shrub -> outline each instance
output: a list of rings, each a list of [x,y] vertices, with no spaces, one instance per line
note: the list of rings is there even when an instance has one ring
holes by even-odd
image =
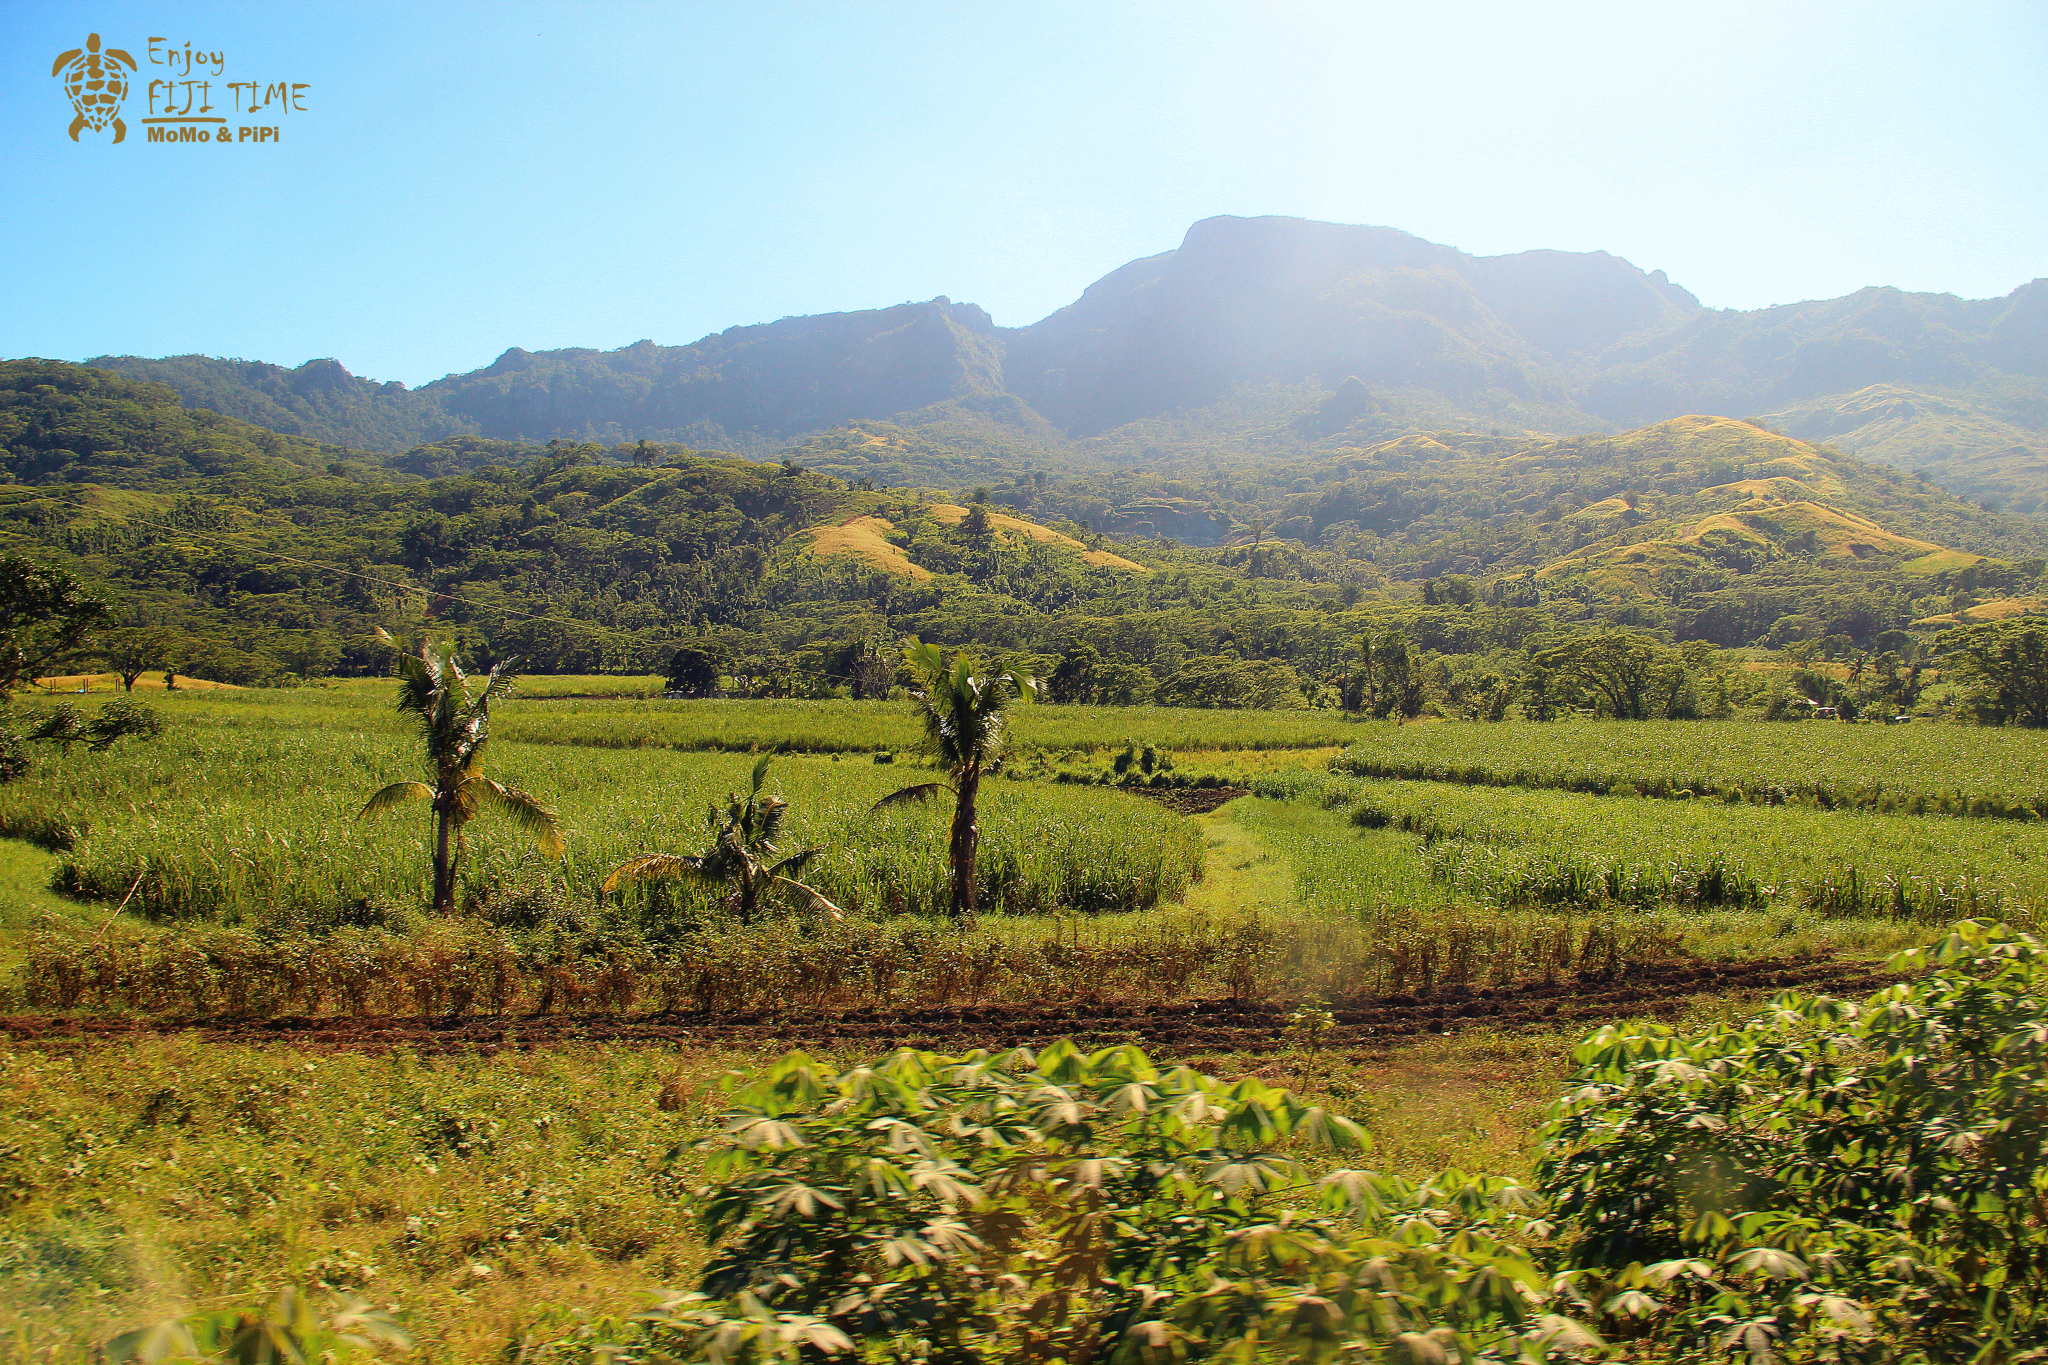
[[[1580,1070],[1546,1126],[1542,1180],[1565,1230],[1564,1270],[1583,1302],[1604,1304],[1617,1330],[1686,1356],[1891,1361],[2032,1359],[2048,1341],[2040,1304],[2048,1277],[2048,1231],[2040,1216],[2048,1169],[2048,949],[2035,937],[1968,920],[1933,947],[1900,955],[1892,966],[1909,977],[1859,1005],[1787,994],[1751,1023],[1687,1038],[1659,1025],[1602,1029],[1576,1052]]]
[[[698,1293],[674,1297],[646,1317],[649,1335],[671,1355],[760,1359],[803,1344],[813,1353],[859,1347],[885,1358],[958,1361],[1203,1359],[1322,1360],[1339,1342],[1391,1347],[1395,1360],[1518,1358],[1591,1338],[1573,1323],[1541,1311],[1546,1286],[1512,1240],[1527,1233],[1526,1190],[1507,1180],[1453,1176],[1424,1187],[1350,1168],[1312,1176],[1301,1155],[1362,1152],[1364,1135],[1349,1122],[1250,1079],[1229,1085],[1182,1067],[1165,1072],[1129,1045],[1085,1056],[1063,1041],[1044,1050],[946,1057],[901,1050],[879,1064],[836,1074],[794,1053],[734,1093],[723,1138],[707,1145],[710,1183],[698,1191],[703,1227],[714,1248]]]

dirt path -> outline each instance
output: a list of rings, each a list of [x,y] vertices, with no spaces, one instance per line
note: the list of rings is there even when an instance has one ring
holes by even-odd
[[[62,1050],[121,1044],[152,1035],[190,1033],[215,1044],[284,1044],[301,1050],[486,1054],[584,1044],[679,1047],[703,1045],[779,1047],[818,1045],[879,1051],[903,1045],[952,1049],[1036,1045],[1064,1036],[1094,1046],[1129,1041],[1174,1051],[1272,1052],[1285,1049],[1286,1004],[1206,1000],[1172,1003],[1113,1001],[944,1008],[763,1011],[725,1014],[573,1015],[453,1019],[417,1017],[154,1021],[26,1016],[0,1019],[0,1038],[7,1046]],[[1541,983],[1428,998],[1376,997],[1337,1002],[1328,1048],[1353,1051],[1467,1029],[1589,1031],[1601,1022],[1675,1014],[1702,996],[1763,995],[1787,988],[1863,995],[1893,979],[1874,963],[1780,958],[1739,963],[1675,963],[1642,969],[1615,979]]]

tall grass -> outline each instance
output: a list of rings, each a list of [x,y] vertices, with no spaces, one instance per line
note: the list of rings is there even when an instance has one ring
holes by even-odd
[[[46,759],[31,780],[0,788],[0,832],[27,832],[57,821],[73,833],[56,872],[59,889],[82,897],[117,898],[136,886],[136,906],[150,918],[325,923],[366,915],[381,902],[418,904],[423,892],[430,818],[423,803],[367,823],[355,817],[369,791],[417,774],[411,739],[401,733],[259,726],[176,727],[155,743]],[[706,805],[745,784],[749,760],[736,755],[606,751],[502,742],[491,749],[492,773],[556,803],[571,833],[569,854],[558,863],[537,854],[488,816],[469,825],[464,893],[471,902],[487,900],[508,886],[557,877],[575,897],[592,901],[609,870],[638,853],[699,851],[706,842]],[[983,789],[980,872],[991,909],[1015,913],[1129,910],[1177,900],[1201,873],[1202,843],[1185,821],[1148,802],[1106,790],[999,781]],[[823,848],[805,876],[849,912],[870,915],[934,913],[947,902],[945,803],[869,813],[874,800],[919,775],[903,766],[788,756],[775,765],[770,781],[793,802],[788,845]],[[632,893],[662,897],[678,914],[705,907],[710,893],[683,886]]]
[[[667,701],[643,691],[640,679],[527,677],[498,718],[499,736],[508,740],[605,748],[662,748],[692,751],[845,753],[913,750],[923,733],[911,702],[704,699]],[[1121,748],[1132,740],[1171,750],[1265,751],[1342,746],[1375,727],[1334,712],[1209,711],[1150,707],[1099,707],[1040,704],[1014,712],[1012,738],[1017,748],[1088,752]],[[355,729],[402,731],[406,724],[391,708],[392,684],[386,680],[354,680],[328,687],[180,694],[151,698],[168,706],[167,715],[204,725],[263,726],[344,725]]]
[[[1332,761],[1333,770],[1358,776],[1492,786],[1782,805],[2025,819],[2048,815],[2048,734],[2022,730],[1924,724],[1897,726],[1754,722],[1578,722],[1378,726],[1362,731],[1349,752]]]
[[[33,935],[12,989],[31,1008],[121,1010],[173,1016],[498,1015],[559,1010],[715,1012],[1048,1003],[1099,998],[1162,1000],[1220,997],[1249,1002],[1305,996],[1415,995],[1619,970],[1676,955],[1668,933],[1608,917],[1508,916],[1352,920],[1171,913],[1104,922],[1066,919],[1016,932],[988,920],[964,925],[924,920],[809,922],[788,918],[720,927],[659,945],[629,936],[572,942],[557,933],[518,933],[474,919],[439,920],[407,934],[349,926],[321,936],[205,926],[170,934],[100,937],[46,931]]]
[[[1778,906],[1824,915],[1940,922],[1982,914],[2030,920],[2048,900],[2048,827],[2039,823],[1931,820],[1897,813],[1655,800],[1540,790],[1462,788],[1441,783],[1363,780],[1295,772],[1259,780],[1257,791],[1311,808],[1344,811],[1356,831],[1357,853],[1305,864],[1303,895],[1327,904],[1381,906],[1389,888],[1413,902],[1418,878],[1476,902],[1503,907],[1652,907],[1749,910]]]

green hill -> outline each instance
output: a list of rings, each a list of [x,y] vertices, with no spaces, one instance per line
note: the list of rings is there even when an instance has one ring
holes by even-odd
[[[1997,415],[1985,401],[1926,393],[1888,384],[1875,384],[1846,395],[1828,395],[1767,414],[1761,419],[1792,435],[1829,443],[1865,459],[1916,472],[1963,496],[2003,503],[2021,514],[2038,514],[2048,502],[2048,432],[2033,430]]]
[[[1279,420],[1270,453],[1229,463],[1160,451],[1147,468],[1037,458],[1021,440],[1003,458],[1039,462],[989,486],[982,517],[948,487],[877,481],[658,442],[522,444],[461,435],[391,456],[330,447],[180,405],[170,389],[59,362],[0,362],[0,529],[14,546],[67,563],[118,593],[126,623],[177,635],[181,670],[230,682],[384,667],[371,628],[448,633],[484,657],[518,652],[543,672],[657,671],[681,643],[710,646],[766,686],[801,690],[833,677],[851,642],[915,636],[1018,656],[1040,670],[1083,643],[1166,698],[1287,700],[1342,672],[1359,632],[1400,621],[1422,648],[1480,664],[1547,630],[1615,623],[1728,646],[1839,634],[1861,642],[1998,597],[2035,597],[2048,544],[2040,523],[1994,514],[1898,472],[1730,418],[1690,416],[1628,433],[1554,440],[1449,429],[1365,442],[1355,420],[1333,433]],[[917,429],[863,421],[803,447],[860,469],[960,458]],[[1327,394],[1294,405],[1313,416]]]

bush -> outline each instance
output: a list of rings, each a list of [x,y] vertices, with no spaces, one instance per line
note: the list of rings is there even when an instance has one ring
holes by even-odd
[[[1302,1154],[1362,1152],[1365,1137],[1351,1123],[1250,1079],[1229,1085],[1185,1068],[1162,1071],[1134,1046],[1083,1055],[1064,1041],[1044,1050],[946,1057],[903,1050],[877,1065],[836,1074],[795,1053],[738,1090],[705,1165],[712,1181],[696,1194],[712,1252],[699,1293],[674,1297],[645,1318],[651,1342],[669,1356],[762,1359],[803,1344],[813,1353],[861,1347],[873,1358],[957,1361],[1250,1359],[1322,1361],[1341,1342],[1390,1347],[1392,1360],[1539,1359],[1547,1347],[1593,1344],[1582,1328],[1540,1310],[1546,1286],[1514,1242],[1529,1232],[1527,1191],[1508,1180],[1454,1176],[1425,1187],[1351,1168],[1311,1175]]]
[[[2040,1305],[2048,1269],[2048,1228],[2040,1217],[2048,1154],[2048,951],[2037,938],[1969,920],[1934,947],[1901,955],[1892,966],[1909,977],[1859,1005],[1787,995],[1751,1023],[1687,1039],[1660,1025],[1604,1029],[1577,1050],[1580,1071],[1546,1127],[1542,1180],[1564,1228],[1563,1269],[1582,1302],[1604,1304],[1615,1329],[1691,1358],[1889,1361],[2034,1359],[2048,1340]]]

